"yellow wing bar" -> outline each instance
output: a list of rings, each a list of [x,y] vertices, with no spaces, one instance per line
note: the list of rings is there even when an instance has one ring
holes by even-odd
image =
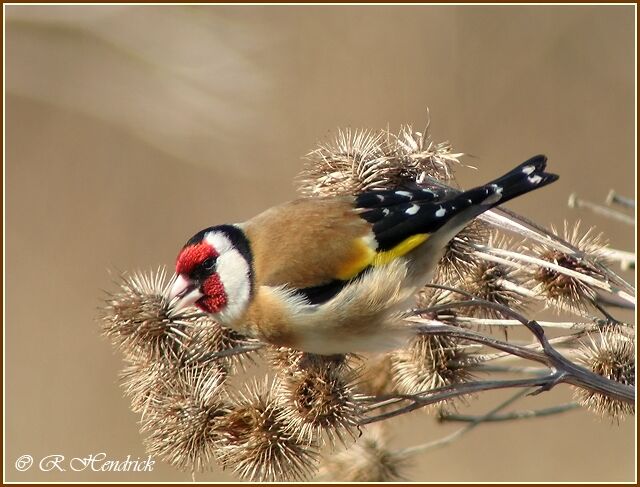
[[[426,234],[415,234],[402,241],[398,244],[389,250],[376,253],[371,265],[377,266],[386,264],[408,253],[426,241],[430,235]]]
[[[338,271],[336,278],[343,280],[349,280],[356,276],[368,266],[374,266],[385,265],[397,258],[405,255],[423,243],[429,238],[429,234],[415,234],[402,241],[391,249],[385,251],[377,252],[369,245],[370,238],[360,238],[355,240],[352,252],[352,256]]]

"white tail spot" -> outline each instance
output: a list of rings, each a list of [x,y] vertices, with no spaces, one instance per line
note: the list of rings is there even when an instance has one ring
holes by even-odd
[[[441,207],[435,212],[435,216],[441,218],[439,217],[443,217],[446,213],[446,210],[442,207]]]
[[[406,214],[409,215],[414,215],[419,211],[420,207],[417,205],[414,204],[406,210],[405,211]]]
[[[529,182],[535,185],[536,184],[540,183],[540,182],[542,179],[543,178],[539,175],[535,175],[533,176],[529,176],[528,178]]]
[[[411,199],[413,195],[412,194],[412,193],[405,191],[395,191],[395,194],[399,196],[407,197]]]
[[[525,166],[522,170],[522,174],[523,173],[527,175],[531,174],[535,169],[535,166],[531,165],[527,165],[529,166]]]

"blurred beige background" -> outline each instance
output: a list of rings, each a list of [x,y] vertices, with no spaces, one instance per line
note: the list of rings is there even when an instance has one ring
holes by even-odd
[[[566,207],[570,192],[601,203],[611,187],[628,196],[634,195],[634,6],[414,7],[44,7],[10,6],[6,8],[6,479],[10,481],[189,481],[190,475],[158,463],[153,473],[17,472],[13,464],[20,455],[77,457],[105,451],[111,459],[146,456],[135,420],[116,380],[122,360],[100,336],[96,316],[103,289],[112,289],[108,269],[135,270],[173,263],[178,248],[195,231],[212,224],[244,220],[270,205],[295,197],[293,178],[301,168],[302,156],[341,127],[397,129],[404,122],[423,128],[429,107],[434,140],[450,140],[456,150],[472,155],[465,161],[480,168],[458,173],[463,186],[483,182],[535,153],[545,152],[561,180],[543,193],[509,202],[509,207],[547,225],[581,217],[603,230],[617,249],[633,250],[633,229]],[[634,479],[634,420],[615,426],[584,411],[526,422],[482,426],[456,444],[424,455],[409,473],[414,481],[630,481]],[[440,426],[424,413],[396,420],[398,444],[406,446],[440,438],[458,426]],[[570,390],[564,386],[526,401],[520,407],[537,407],[569,400]],[[471,401],[471,411],[485,411],[499,396]],[[196,478],[211,481],[233,479],[216,469]]]

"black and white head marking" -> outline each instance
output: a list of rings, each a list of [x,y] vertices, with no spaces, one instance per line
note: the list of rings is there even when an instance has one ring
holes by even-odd
[[[224,287],[228,302],[227,306],[219,313],[221,321],[229,323],[241,317],[249,303],[253,292],[253,280],[252,255],[249,243],[243,231],[235,225],[223,225],[208,229],[203,239],[218,252],[216,271]]]

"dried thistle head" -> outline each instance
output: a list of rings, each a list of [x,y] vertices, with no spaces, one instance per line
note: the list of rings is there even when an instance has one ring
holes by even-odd
[[[125,396],[129,398],[131,402],[131,410],[136,413],[144,413],[150,403],[156,402],[160,399],[155,396],[164,393],[164,386],[170,379],[174,372],[171,367],[162,362],[147,360],[148,361],[131,362],[121,371],[120,376],[121,384],[124,389]]]
[[[348,437],[355,438],[360,411],[354,397],[354,382],[357,377],[357,372],[349,366],[344,356],[324,356],[292,351],[290,365],[277,370],[275,396],[280,408],[279,418],[289,431],[303,443],[309,444],[322,442],[326,436],[332,444],[336,438],[344,443]]]
[[[119,292],[111,295],[107,298],[101,315],[104,335],[111,339],[114,345],[124,352],[125,356],[134,360],[152,359],[173,362],[184,345],[183,341],[188,337],[188,331],[199,314],[195,309],[175,310],[166,297],[172,281],[167,281],[166,269],[162,268],[155,272],[143,273],[135,273],[129,276],[122,276],[119,286]]]
[[[243,479],[251,481],[283,481],[304,480],[310,477],[316,470],[317,449],[312,445],[303,445],[281,420],[281,411],[273,396],[273,389],[266,381],[255,383],[244,391],[232,396],[229,412],[217,420],[216,429],[220,436],[217,446],[218,457],[224,468],[231,468]]]
[[[583,341],[578,358],[582,364],[597,374],[623,384],[630,385],[635,385],[635,348],[633,339],[613,330],[607,330],[597,334],[595,338],[590,335],[588,342]],[[607,396],[576,387],[573,393],[582,406],[602,416],[607,416],[613,421],[619,421],[627,416],[635,413],[635,405],[615,400]]]
[[[455,302],[461,295],[444,289],[434,288],[426,284],[418,293],[416,297],[416,304],[418,309],[422,310],[421,316],[428,319],[435,320],[454,326],[460,326],[456,319],[458,312],[453,305],[450,309],[444,308],[437,311],[425,311],[431,308],[440,306]]]
[[[215,457],[219,435],[216,429],[216,422],[218,418],[225,415],[228,411],[222,391],[224,374],[218,366],[193,366],[179,369],[176,374],[165,377],[157,382],[145,409],[141,430],[148,433],[144,443],[150,455],[156,456],[182,470],[201,471],[207,467]]]
[[[190,360],[201,361],[210,361],[209,357],[213,354],[220,352],[230,351],[242,346],[247,343],[247,338],[235,331],[220,324],[212,318],[208,316],[203,316],[193,320],[193,327],[188,331],[189,338],[185,344],[188,351]],[[246,362],[254,362],[254,354],[249,352],[212,359],[225,366],[230,374],[245,370]]]
[[[393,482],[407,480],[404,472],[410,465],[408,457],[400,452],[395,452],[388,447],[385,436],[380,429],[380,425],[373,425],[366,428],[362,436],[355,445],[343,451],[323,459],[322,474],[330,476],[332,479],[343,482]]]
[[[428,127],[426,133],[414,132],[411,126],[403,126],[397,136],[385,130],[379,132],[351,130],[339,131],[334,142],[322,145],[307,155],[308,163],[299,176],[299,192],[305,196],[326,196],[355,194],[371,189],[395,188],[410,183],[422,182],[428,177],[442,181],[450,181],[453,176],[452,165],[457,164],[462,154],[454,154],[448,141],[436,145],[428,134]]]
[[[481,220],[476,219],[471,222],[448,243],[444,254],[438,265],[434,281],[445,284],[451,284],[455,287],[460,280],[465,278],[481,261],[475,254],[475,245],[485,245],[491,239],[491,229],[489,225]]]
[[[479,259],[462,281],[461,288],[479,298],[490,302],[502,305],[517,311],[524,311],[528,303],[530,290],[523,286],[523,277],[521,268]],[[506,318],[500,311],[484,306],[466,308],[465,312],[479,318]],[[488,238],[488,246],[503,249],[509,249],[513,247],[512,241],[502,234],[493,231]]]
[[[527,303],[529,291],[522,287],[522,273],[519,268],[484,260],[476,254],[476,245],[488,245],[495,248],[508,249],[513,246],[510,239],[492,229],[485,223],[479,220],[475,220],[469,226],[450,243],[450,247],[440,264],[438,277],[452,286],[467,292],[481,299],[517,310],[524,310]],[[498,310],[481,305],[465,308],[463,313],[480,318],[500,318],[504,317]],[[460,297],[455,295],[447,295],[448,299]]]
[[[593,227],[582,233],[579,221],[571,228],[565,220],[564,229],[564,239],[586,255],[588,259],[575,255],[563,252],[555,248],[534,244],[526,250],[544,260],[587,276],[603,280],[607,280],[598,266],[606,263],[607,254],[606,245],[602,234],[596,234]],[[594,301],[597,295],[595,289],[580,279],[562,273],[556,270],[540,266],[527,266],[526,271],[528,279],[528,286],[533,288],[534,293],[543,296],[558,308],[580,313],[585,311]],[[552,226],[551,231],[557,236],[558,232]]]
[[[463,383],[472,379],[473,375],[469,369],[474,363],[473,357],[468,350],[469,346],[460,340],[449,336],[418,334],[406,349],[393,352],[391,356],[393,376],[397,391],[402,394],[416,394],[438,388]]]

